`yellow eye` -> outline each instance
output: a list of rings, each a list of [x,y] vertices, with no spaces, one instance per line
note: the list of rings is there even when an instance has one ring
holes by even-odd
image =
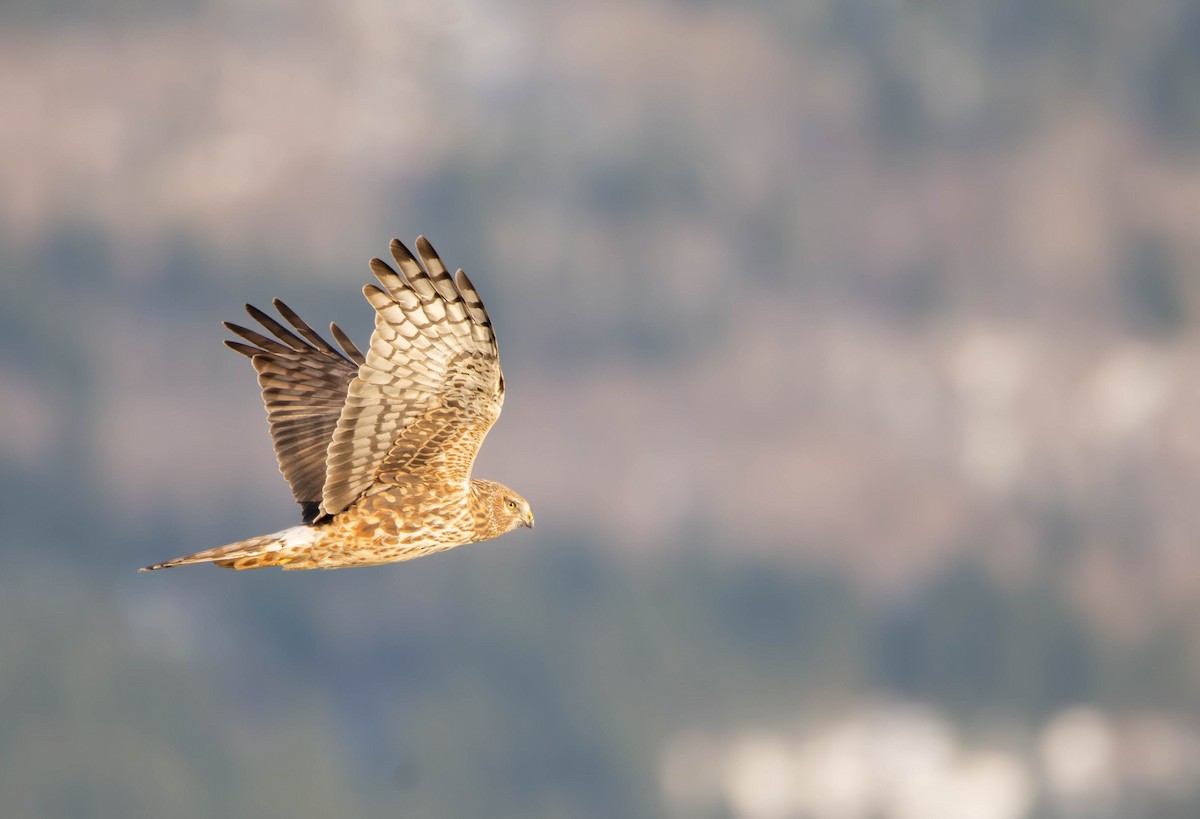
[[[515,509],[516,508],[516,504],[515,502],[510,500],[511,501],[507,501],[507,507],[511,509]]]

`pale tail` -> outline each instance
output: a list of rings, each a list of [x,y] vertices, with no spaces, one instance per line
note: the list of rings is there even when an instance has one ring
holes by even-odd
[[[315,531],[311,526],[297,526],[275,533],[256,537],[141,568],[139,572],[199,563],[213,563],[218,566],[240,570],[272,566],[286,566],[313,543]]]

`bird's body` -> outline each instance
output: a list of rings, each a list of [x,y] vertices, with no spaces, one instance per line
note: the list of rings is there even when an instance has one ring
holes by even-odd
[[[279,300],[274,305],[303,339],[253,307],[246,310],[279,341],[233,324],[225,325],[250,344],[227,341],[228,346],[250,357],[258,373],[280,467],[303,511],[303,525],[146,567],[142,571],[203,562],[238,569],[280,566],[286,569],[337,568],[399,562],[494,537],[534,521],[528,502],[505,485],[469,477],[476,453],[503,406],[504,384],[490,321],[474,287],[460,270],[451,278],[427,240],[417,238],[422,265],[395,239],[391,252],[404,277],[376,258],[370,266],[384,288],[368,285],[363,291],[376,311],[376,329],[364,356],[335,324],[330,327],[342,350],[333,348]]]

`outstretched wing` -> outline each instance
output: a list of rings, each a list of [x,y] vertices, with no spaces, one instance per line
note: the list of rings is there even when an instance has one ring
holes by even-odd
[[[420,262],[395,238],[389,247],[400,273],[376,257],[369,265],[383,288],[367,285],[363,292],[376,311],[375,327],[366,359],[351,382],[329,447],[320,513],[337,514],[378,483],[395,483],[411,476],[442,484],[465,484],[482,440],[499,415],[503,399],[503,382],[492,324],[475,288],[461,269],[452,277],[426,238],[416,239]]]
[[[279,466],[302,509],[304,521],[311,524],[318,516],[324,483],[327,451],[344,404],[348,387],[366,358],[335,323],[329,327],[342,350],[335,349],[280,300],[276,299],[273,304],[286,321],[299,332],[299,337],[254,306],[246,305],[247,312],[279,341],[274,340],[249,329],[227,322],[226,327],[249,343],[227,340],[226,345],[250,358],[257,372]]]

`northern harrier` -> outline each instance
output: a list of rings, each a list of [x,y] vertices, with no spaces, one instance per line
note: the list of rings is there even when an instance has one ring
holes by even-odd
[[[407,560],[467,543],[489,539],[535,522],[528,501],[503,484],[469,477],[479,447],[501,411],[505,388],[492,324],[476,290],[461,269],[452,277],[426,238],[417,237],[418,260],[395,238],[389,248],[400,273],[376,257],[369,266],[382,286],[366,285],[363,292],[376,312],[374,331],[365,357],[335,323],[329,329],[342,350],[335,349],[279,299],[272,304],[299,336],[250,304],[245,309],[274,339],[229,322],[224,325],[247,343],[226,339],[226,345],[250,358],[258,375],[279,467],[302,508],[303,525],[145,567],[141,571],[205,562],[241,570],[276,565],[288,570],[374,565]]]

